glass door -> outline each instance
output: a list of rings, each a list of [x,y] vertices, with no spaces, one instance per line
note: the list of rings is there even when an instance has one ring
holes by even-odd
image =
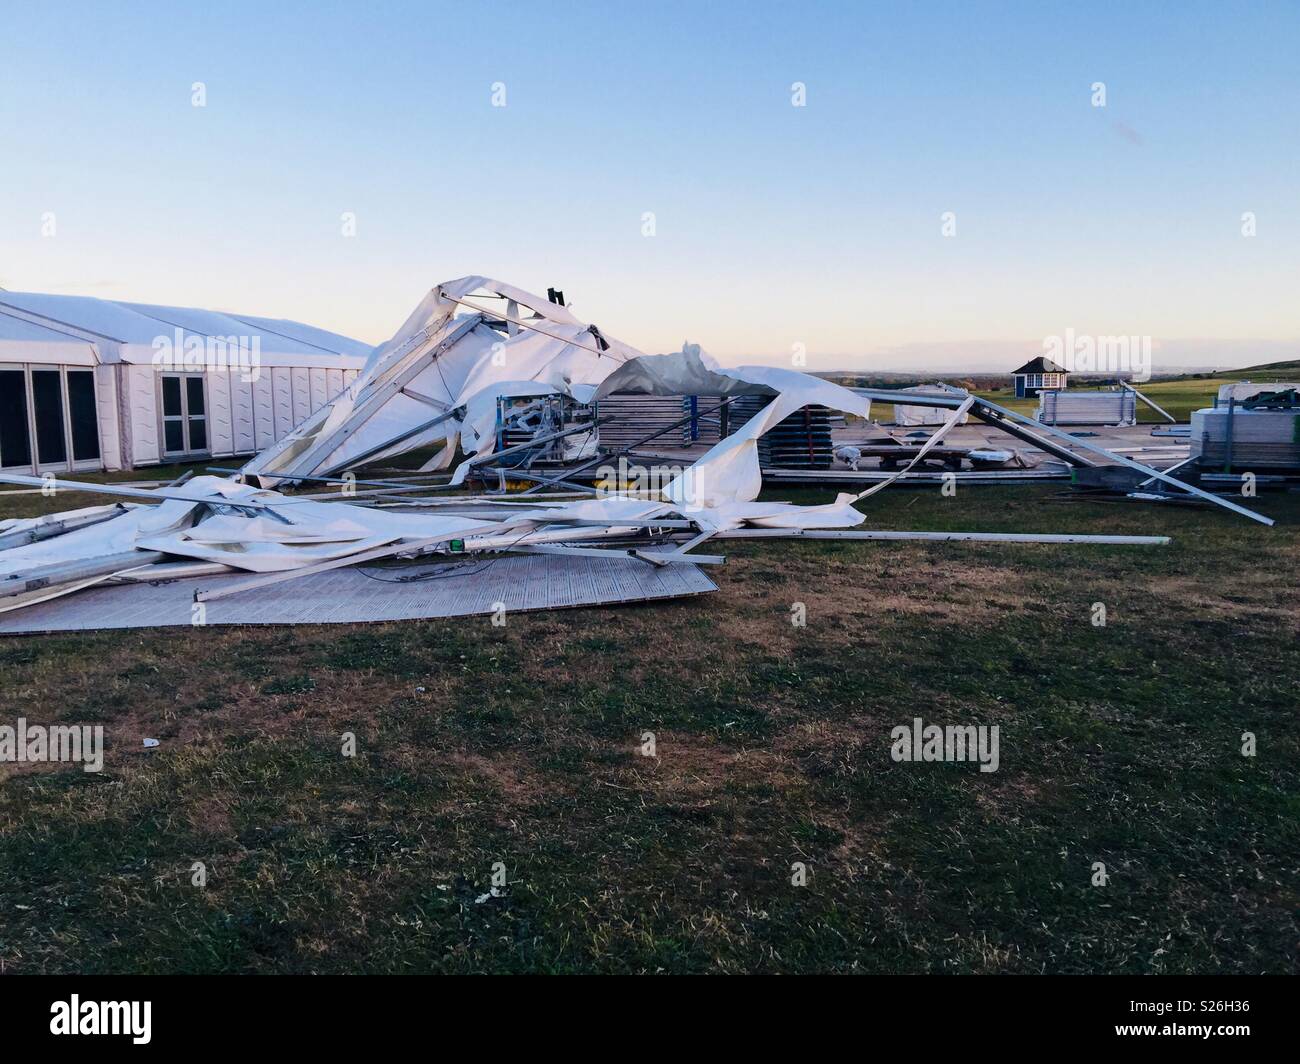
[[[164,374],[161,379],[161,398],[163,437],[163,454],[167,457],[206,452],[208,448],[204,378],[203,374]]]
[[[67,466],[68,450],[65,428],[62,372],[57,368],[43,368],[33,367],[31,371],[31,387],[34,413],[36,448],[36,462],[38,469],[54,465]]]

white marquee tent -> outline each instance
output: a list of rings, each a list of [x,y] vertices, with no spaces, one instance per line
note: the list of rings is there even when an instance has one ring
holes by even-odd
[[[253,454],[275,444],[350,385],[372,351],[369,345],[294,321],[84,297],[0,291],[0,468],[13,472],[54,472],[128,469],[146,465]]]

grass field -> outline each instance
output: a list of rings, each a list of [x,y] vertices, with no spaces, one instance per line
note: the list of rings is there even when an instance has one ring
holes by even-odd
[[[870,500],[869,527],[1171,533],[1168,548],[859,544],[728,544],[716,594],[678,602],[465,621],[272,629],[166,630],[0,640],[0,721],[102,723],[109,747],[102,774],[61,767],[0,767],[0,961],[4,972],[598,971],[1283,972],[1297,969],[1300,831],[1300,731],[1297,722],[1300,495],[1257,499],[1278,528],[1200,510],[1054,501],[1053,488],[971,488],[948,500],[933,490],[896,489]],[[920,716],[926,723],[998,725],[1001,768],[893,762],[889,730]],[[13,496],[5,515],[57,508],[39,496]],[[807,605],[807,627],[789,623],[794,602]],[[1241,756],[1243,731],[1257,736],[1257,756]],[[356,733],[357,756],[342,757],[343,733]],[[644,732],[655,732],[657,757],[641,755]],[[1092,886],[1095,861],[1105,863],[1109,885]],[[1106,603],[1108,624],[1091,624],[1093,603]],[[807,866],[807,885],[791,885],[793,863]],[[206,866],[206,887],[192,885],[194,862]],[[509,885],[491,896],[494,865]]]

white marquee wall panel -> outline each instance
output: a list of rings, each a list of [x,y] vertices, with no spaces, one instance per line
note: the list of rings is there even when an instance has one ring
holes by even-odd
[[[310,412],[313,413],[325,405],[328,400],[328,371],[323,368],[311,368],[310,373],[310,383],[311,389]]]
[[[115,471],[123,468],[122,442],[123,438],[118,411],[119,400],[115,367],[102,364],[94,369],[101,461],[106,470]]]
[[[311,395],[310,372],[308,368],[294,368],[291,370],[293,403],[292,408],[293,425],[297,425],[311,414]]]
[[[274,413],[273,381],[270,371],[262,370],[251,386],[253,405],[253,416],[255,447],[259,451],[272,445],[276,440]]]
[[[257,450],[254,425],[252,384],[237,373],[231,373],[229,382],[231,393],[232,423],[232,434],[235,453],[251,453]]]
[[[158,417],[155,372],[153,366],[130,366],[126,368],[128,400],[131,412],[131,437],[132,463],[136,465],[159,462],[160,450],[158,435]]]
[[[208,397],[208,440],[210,453],[214,456],[226,457],[234,453],[232,430],[232,414],[229,378],[231,373],[213,371],[206,374]]]
[[[293,413],[291,371],[286,368],[276,368],[271,371],[274,397],[274,438],[278,440],[290,432],[296,422]]]
[[[333,370],[320,367],[279,367],[261,370],[254,381],[243,380],[239,371],[214,371],[205,373],[208,454],[222,458],[256,454],[289,434],[297,425],[334,399],[357,376],[356,371]],[[164,458],[161,451],[159,372],[153,365],[119,364],[93,366],[101,467],[109,471],[144,467],[185,457]]]

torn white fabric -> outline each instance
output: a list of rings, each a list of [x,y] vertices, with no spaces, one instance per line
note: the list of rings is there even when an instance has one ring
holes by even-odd
[[[788,416],[809,405],[819,405],[868,418],[871,401],[830,382],[791,370],[770,367],[750,366],[723,369],[714,363],[709,372],[747,385],[765,387],[773,392],[773,400],[732,435],[721,440],[679,477],[664,486],[664,498],[681,504],[708,509],[756,499],[761,489],[762,481],[757,445],[758,439]]]
[[[252,459],[242,471],[263,479],[296,474],[309,475],[346,468],[350,462],[373,461],[442,440],[452,446],[460,439],[461,420],[452,416],[428,430],[420,428],[437,415],[426,400],[431,400],[455,411],[474,399],[478,412],[494,400],[494,389],[526,381],[577,396],[582,386],[593,388],[621,363],[641,353],[579,321],[568,309],[498,281],[476,276],[447,282],[433,289],[388,342],[375,348],[355,383],[280,443]],[[483,443],[485,425],[478,415],[466,453]]]
[[[457,532],[477,526],[483,522],[453,516],[397,513],[344,503],[289,498],[278,493],[237,484],[243,493],[214,493],[233,500],[253,499],[270,509],[266,516],[250,516],[247,512],[229,511],[214,513],[186,527],[139,535],[135,547],[227,565],[233,568],[257,572],[282,571],[344,557],[384,545]],[[191,491],[208,490],[210,480],[222,485],[232,484],[214,477],[199,477],[186,484]]]
[[[703,529],[729,530],[747,526],[793,529],[825,529],[850,528],[862,523],[866,516],[852,506],[853,496],[839,493],[834,503],[819,505],[799,505],[786,502],[732,502],[709,508],[682,506],[680,512],[686,517],[696,521]]]

